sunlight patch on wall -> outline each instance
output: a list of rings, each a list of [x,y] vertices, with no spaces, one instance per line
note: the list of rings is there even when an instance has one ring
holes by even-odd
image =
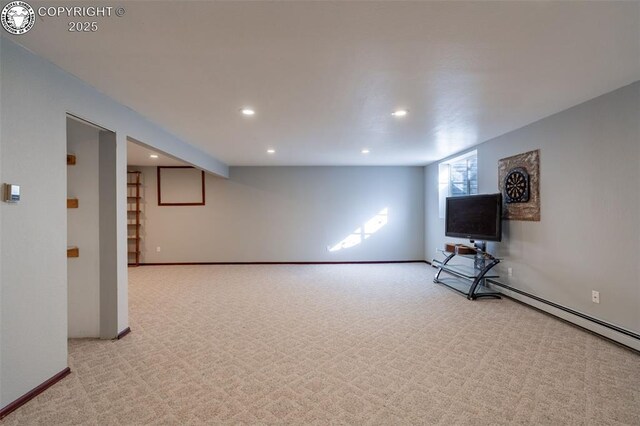
[[[352,247],[360,244],[386,225],[388,221],[388,208],[384,208],[362,226],[353,231],[351,234],[338,243],[333,246],[328,247],[329,252],[333,252]]]

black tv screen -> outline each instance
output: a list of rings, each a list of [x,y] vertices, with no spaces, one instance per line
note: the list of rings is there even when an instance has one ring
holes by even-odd
[[[472,240],[487,241],[501,241],[502,233],[502,196],[499,194],[478,195],[451,197],[446,198],[446,217],[445,236],[465,238]]]

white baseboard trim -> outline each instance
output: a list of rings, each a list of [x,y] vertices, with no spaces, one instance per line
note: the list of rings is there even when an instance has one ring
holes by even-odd
[[[509,297],[569,322],[587,330],[607,338],[632,349],[640,352],[640,335],[630,330],[625,329],[621,327],[576,311],[572,309],[513,288],[493,280],[487,279],[489,286]]]

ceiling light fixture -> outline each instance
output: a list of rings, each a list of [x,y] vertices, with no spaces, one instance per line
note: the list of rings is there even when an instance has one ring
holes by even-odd
[[[153,159],[157,159],[160,157],[156,154],[150,154],[150,156],[149,157]]]
[[[273,154],[275,153],[275,149],[268,149],[267,152],[269,154]]]
[[[361,153],[364,154],[369,154],[370,152],[370,150],[368,149],[362,149]]]
[[[398,110],[394,111],[391,115],[395,117],[403,117],[407,115],[408,113],[408,111],[403,109]]]
[[[241,113],[246,116],[251,116],[255,115],[255,110],[254,110],[250,108],[243,108],[242,110],[241,108]]]

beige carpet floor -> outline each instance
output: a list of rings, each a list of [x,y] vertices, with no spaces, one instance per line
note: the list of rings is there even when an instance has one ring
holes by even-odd
[[[392,265],[143,267],[130,269],[130,318],[132,333],[120,341],[72,340],[69,344],[69,363],[73,374],[5,419],[5,425],[59,424],[390,424],[640,424],[640,356],[630,351],[546,315],[509,300],[470,301],[432,282],[433,269],[423,264]]]

